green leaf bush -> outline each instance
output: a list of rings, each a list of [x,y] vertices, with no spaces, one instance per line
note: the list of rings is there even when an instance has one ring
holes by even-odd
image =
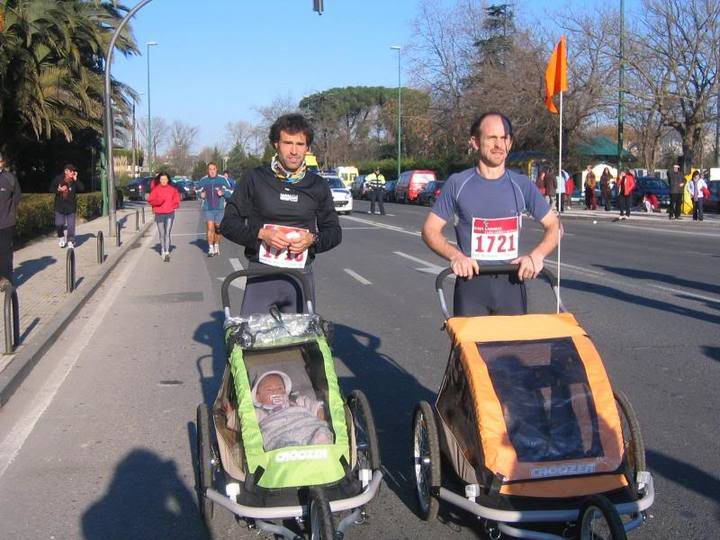
[[[54,229],[54,194],[23,194],[18,207],[14,241],[16,246],[22,245],[32,240],[48,233]],[[91,220],[102,215],[102,196],[100,192],[77,194],[77,217],[79,222]]]

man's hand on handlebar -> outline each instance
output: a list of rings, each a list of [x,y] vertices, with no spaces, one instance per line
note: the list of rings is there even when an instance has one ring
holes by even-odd
[[[469,278],[479,273],[479,267],[477,261],[460,253],[459,253],[450,259],[450,266],[455,275],[459,277]]]
[[[512,261],[511,264],[519,264],[518,275],[519,280],[522,281],[533,279],[537,277],[544,267],[544,259],[540,257],[530,254],[528,255],[522,256]]]

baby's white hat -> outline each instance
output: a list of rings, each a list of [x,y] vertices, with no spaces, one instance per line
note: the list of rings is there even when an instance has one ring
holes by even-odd
[[[253,402],[256,407],[260,407],[263,405],[257,401],[257,390],[261,381],[268,376],[272,375],[276,375],[280,376],[283,380],[285,388],[285,394],[289,396],[292,389],[292,381],[288,375],[284,372],[277,370],[271,370],[263,373],[257,377],[253,385],[252,391],[251,395],[252,395]]]

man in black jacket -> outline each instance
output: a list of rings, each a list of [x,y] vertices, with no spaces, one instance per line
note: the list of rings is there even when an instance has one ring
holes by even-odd
[[[683,192],[685,184],[685,180],[680,170],[679,164],[673,164],[673,170],[668,173],[668,177],[670,192],[670,206],[668,210],[670,220],[675,219],[679,220],[681,215]]]
[[[315,302],[314,283],[311,265],[315,255],[331,249],[340,244],[342,237],[339,221],[327,181],[305,168],[305,156],[313,140],[313,130],[304,117],[298,114],[288,114],[277,119],[271,128],[269,138],[276,150],[270,166],[265,165],[248,171],[240,181],[226,207],[220,230],[221,234],[230,240],[244,246],[250,269],[267,266],[297,269],[309,276],[311,300]],[[255,313],[266,313],[275,304],[283,313],[302,312],[304,304],[301,289],[293,279],[285,275],[248,278],[240,314],[246,316]]]
[[[77,179],[78,175],[76,167],[71,164],[64,165],[64,172],[55,177],[52,182],[49,191],[55,194],[54,206],[55,216],[55,222],[60,248],[74,248],[77,204],[77,200],[76,195],[78,191],[83,191],[84,187]]]
[[[12,283],[13,265],[13,238],[16,220],[17,207],[21,196],[21,190],[18,182],[16,178],[10,171],[6,170],[3,156],[0,154],[0,278],[6,278]]]

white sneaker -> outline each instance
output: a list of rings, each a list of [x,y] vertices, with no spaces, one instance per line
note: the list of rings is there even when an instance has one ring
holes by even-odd
[[[208,249],[207,257],[213,257],[215,253],[214,252],[213,245],[210,245]]]
[[[66,245],[67,248],[74,249],[74,243],[72,241],[68,241]]]
[[[219,255],[220,251],[219,246],[219,244],[214,244],[214,251],[215,255]]]
[[[58,243],[59,247],[64,248],[66,247],[66,242],[64,237],[60,237]]]

